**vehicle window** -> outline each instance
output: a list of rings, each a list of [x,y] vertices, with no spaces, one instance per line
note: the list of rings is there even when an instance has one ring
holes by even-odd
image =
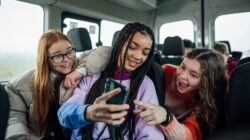
[[[242,58],[245,57],[250,56],[250,43],[249,39],[250,31],[250,12],[245,12],[243,13],[236,13],[232,14],[222,15],[216,18],[215,23],[215,41],[226,40],[227,40],[230,42],[231,50],[234,51],[241,51],[243,54]]]
[[[65,18],[63,22],[66,26],[63,29],[63,33],[66,34],[67,34],[67,33],[70,29],[82,27],[87,29],[89,33],[91,40],[92,44],[92,48],[96,48],[96,43],[98,42],[99,32],[99,25],[93,22],[92,22],[81,20],[70,18]]]
[[[179,21],[167,23],[163,24],[160,28],[159,35],[159,42],[160,44],[164,43],[165,38],[169,36],[178,36],[182,38],[183,39],[188,39],[192,41],[194,41],[194,25],[192,21],[188,20],[182,20],[184,21]]]
[[[111,46],[113,38],[114,33],[117,31],[122,29],[122,28],[126,25],[118,23],[105,20],[102,20],[101,23],[101,40],[104,46]]]
[[[40,6],[18,1],[14,0],[1,0],[0,11],[0,65],[0,82],[7,81],[21,73],[32,68],[35,68],[36,64],[36,60],[38,43],[39,39],[43,32],[43,27],[44,11]]]

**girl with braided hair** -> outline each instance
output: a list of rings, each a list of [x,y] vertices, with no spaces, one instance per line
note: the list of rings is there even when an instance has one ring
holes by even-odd
[[[75,90],[73,96],[62,105],[58,112],[59,122],[65,127],[74,129],[72,134],[71,139],[83,139],[87,140],[98,139],[115,139],[119,140],[128,139],[155,139],[159,140],[164,139],[163,133],[161,131],[157,126],[148,126],[139,115],[132,111],[140,107],[133,104],[134,100],[136,99],[153,104],[159,105],[157,96],[153,82],[146,75],[146,73],[152,63],[155,43],[153,32],[150,28],[142,24],[136,22],[127,24],[121,31],[118,38],[113,47],[110,60],[107,65],[104,71],[99,74],[91,76],[86,76],[81,79],[78,86]],[[126,103],[121,105],[106,104],[106,101],[120,92],[119,88],[111,91],[107,94],[103,94],[105,82],[107,78],[112,78],[120,82],[129,89],[128,96]],[[113,135],[109,132],[110,128],[114,128],[116,133]]]

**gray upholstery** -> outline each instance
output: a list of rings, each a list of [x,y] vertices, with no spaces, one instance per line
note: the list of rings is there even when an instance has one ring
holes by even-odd
[[[76,52],[82,52],[87,50],[91,50],[92,48],[91,40],[89,35],[89,31],[88,33],[87,29],[83,28],[76,28],[69,30],[67,34],[68,38],[69,37],[73,44],[76,50]]]

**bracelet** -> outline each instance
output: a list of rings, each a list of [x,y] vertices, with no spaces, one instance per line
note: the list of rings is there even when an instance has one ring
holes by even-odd
[[[162,106],[166,111],[167,113],[166,120],[162,122],[161,121],[161,125],[167,126],[165,125],[167,125],[172,121],[173,117],[173,115],[170,111],[169,107],[167,106]]]

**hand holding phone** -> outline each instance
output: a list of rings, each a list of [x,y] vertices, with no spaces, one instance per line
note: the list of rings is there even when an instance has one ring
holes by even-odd
[[[127,99],[128,89],[123,85],[111,78],[107,78],[105,85],[105,88],[104,93],[106,93],[119,87],[120,89],[121,87],[121,92],[118,94],[114,96],[108,100],[107,99],[107,104],[122,104],[126,103]]]
[[[113,97],[119,94],[120,94],[121,89],[116,88],[116,89],[113,90],[96,98],[93,104],[89,105],[86,110],[85,115],[86,119],[95,122],[103,122],[112,125],[117,125],[122,124],[125,119],[126,114],[127,116],[127,110],[129,109],[129,105],[127,104],[107,104],[107,101]]]

